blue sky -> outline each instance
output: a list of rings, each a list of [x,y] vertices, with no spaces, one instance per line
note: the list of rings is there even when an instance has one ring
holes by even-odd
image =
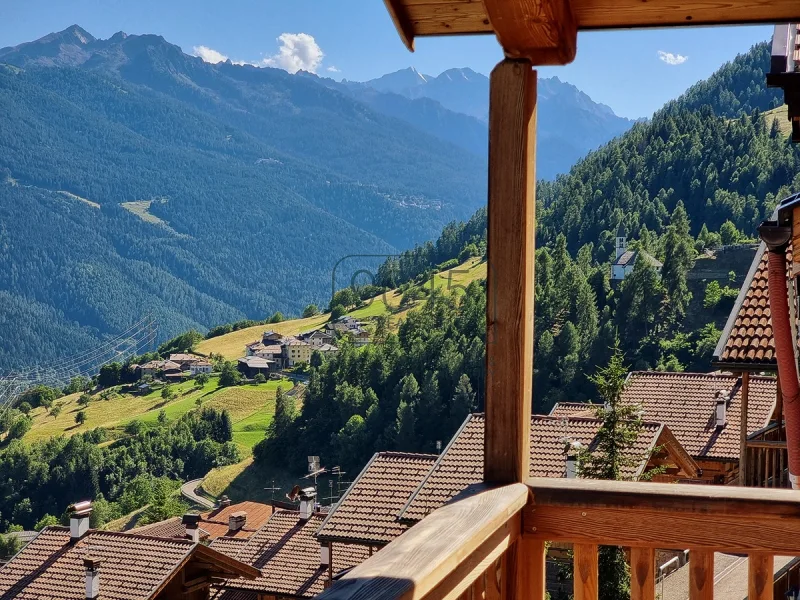
[[[0,47],[26,42],[77,23],[96,36],[105,38],[120,30],[130,33],[158,33],[190,53],[201,46],[233,60],[297,68],[310,65],[321,75],[362,81],[410,66],[432,76],[452,67],[469,67],[486,75],[503,54],[492,36],[428,39],[417,40],[417,51],[411,55],[402,45],[380,0],[229,0],[225,2],[201,0],[0,0]],[[556,76],[579,87],[595,100],[609,105],[617,114],[633,118],[647,116],[753,44],[768,39],[772,28],[765,26],[741,28],[684,29],[579,33],[577,60],[569,66],[543,69],[541,75]]]

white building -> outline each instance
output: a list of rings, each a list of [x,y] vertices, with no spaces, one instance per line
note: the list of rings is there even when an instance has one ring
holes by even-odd
[[[611,281],[621,281],[632,272],[637,261],[641,258],[648,261],[660,276],[663,265],[660,261],[643,251],[635,250],[629,250],[627,247],[627,239],[621,226],[616,238],[616,253],[615,260],[611,267]]]

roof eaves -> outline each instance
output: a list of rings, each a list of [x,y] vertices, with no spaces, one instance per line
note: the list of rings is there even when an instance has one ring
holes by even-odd
[[[469,423],[477,413],[469,413],[459,428],[454,434],[446,446],[416,489],[412,492],[408,499],[398,514],[396,520],[403,522],[412,522],[416,519],[405,519],[404,516],[411,504],[425,485],[431,476],[436,470],[455,442]]]

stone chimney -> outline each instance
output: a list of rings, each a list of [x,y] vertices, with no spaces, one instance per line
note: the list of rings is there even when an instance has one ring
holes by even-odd
[[[90,517],[92,510],[92,505],[91,501],[83,501],[74,504],[67,508],[70,515],[70,537],[72,542],[76,542],[84,536],[89,529],[90,521]]]
[[[224,495],[220,498],[219,504],[219,508],[222,509],[226,508],[231,506],[231,501],[228,496]]]
[[[85,571],[85,584],[86,600],[94,600],[99,597],[100,575],[100,568],[101,560],[87,556],[83,560]]]
[[[233,513],[229,517],[229,527],[230,531],[237,531],[243,528],[246,523],[247,515],[247,511],[238,511]]]
[[[201,517],[199,514],[192,514],[188,513],[183,516],[182,521],[186,531],[186,538],[196,543],[199,542],[199,524]]]
[[[727,406],[729,398],[724,392],[720,391],[716,394],[715,409],[715,426],[719,429],[725,427],[727,420]]]

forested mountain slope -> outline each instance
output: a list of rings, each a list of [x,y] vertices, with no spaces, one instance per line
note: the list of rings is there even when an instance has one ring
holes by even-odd
[[[262,318],[278,310],[297,313],[311,300],[324,304],[334,263],[350,254],[388,254],[434,235],[447,221],[467,216],[485,201],[485,163],[479,158],[307,78],[291,76],[284,71],[226,64],[210,65],[155,36],[118,36],[98,41],[77,26],[36,42],[0,51],[0,187],[1,292],[8,300],[0,304],[0,369],[54,359],[79,352],[149,312],[157,317],[162,339],[190,327],[204,328],[245,317]],[[57,339],[43,344],[42,332],[58,332]]]

